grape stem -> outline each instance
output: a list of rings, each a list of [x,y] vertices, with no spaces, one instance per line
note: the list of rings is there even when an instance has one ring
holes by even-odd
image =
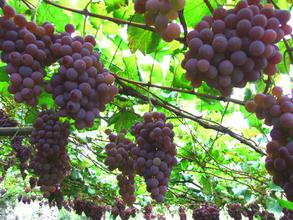
[[[174,108],[167,104],[162,103],[157,100],[153,98],[150,98],[138,92],[134,89],[128,86],[120,80],[116,78],[116,80],[123,88],[118,92],[121,94],[132,96],[140,99],[147,102],[149,101],[154,105],[162,107],[168,110],[178,116],[181,116],[196,122],[203,127],[207,129],[212,129],[228,135],[236,139],[242,143],[247,145],[253,149],[257,152],[262,155],[266,155],[258,146],[253,140],[246,138],[234,132],[228,128],[219,124],[212,124],[212,121],[208,122],[207,123],[208,120],[188,114],[179,109]]]
[[[183,28],[184,32],[184,44],[187,48],[187,43],[186,41],[188,32],[187,27],[186,21],[184,15],[184,9],[178,12],[180,22]]]
[[[33,129],[33,127],[21,127],[23,128],[17,127],[0,127],[0,136],[6,136],[23,135],[30,135]]]
[[[267,94],[269,90],[270,86],[272,82],[272,80],[271,76],[268,76],[268,79],[264,82],[266,82],[265,90],[264,88],[263,94]]]
[[[124,78],[116,74],[112,73],[115,78],[119,79],[126,82],[136,85],[146,86],[151,87],[158,88],[170,91],[175,91],[177,92],[190,94],[195,95],[202,98],[212,99],[226,102],[230,102],[244,106],[245,104],[244,102],[239,100],[227,97],[217,96],[215,96],[207,94],[199,93],[192,90],[188,90],[184,89],[170,87],[162,86],[149,83],[146,83],[132,80]]]
[[[131,26],[137,27],[142,29],[149,30],[155,32],[155,30],[154,28],[144,24],[140,23],[132,22],[116,18],[114,18],[102,15],[89,12],[86,7],[84,10],[80,10],[67,7],[57,4],[49,0],[44,0],[44,2],[51,5],[61,9],[69,11],[87,16],[98,18],[106,20],[113,22],[117,24],[125,24]]]
[[[210,2],[208,1],[210,0],[204,0],[205,3],[211,13],[215,12],[214,11],[214,10]]]

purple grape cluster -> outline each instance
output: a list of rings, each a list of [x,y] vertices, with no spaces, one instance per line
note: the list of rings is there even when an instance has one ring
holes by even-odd
[[[57,57],[59,58],[60,67],[57,74],[52,77],[50,84],[46,87],[47,91],[53,95],[55,102],[60,108],[60,112],[62,116],[69,116],[74,119],[76,128],[81,129],[88,127],[92,127],[96,116],[99,116],[99,113],[105,110],[106,104],[113,101],[114,96],[118,93],[118,89],[116,86],[112,85],[115,79],[109,72],[105,70],[101,61],[99,61],[99,54],[94,52],[93,49],[96,43],[95,39],[89,35],[84,38],[77,36],[73,37],[71,34],[75,29],[68,25],[64,28],[69,32],[63,32],[50,47],[51,52]]]
[[[45,66],[51,65],[55,61],[48,47],[54,42],[55,38],[53,25],[49,23],[45,23],[41,26],[39,26],[33,22],[27,22],[25,17],[20,14],[16,15],[15,10],[6,4],[3,8],[3,12],[4,16],[0,17],[0,50],[4,52],[1,55],[1,59],[8,64],[6,69],[10,77],[10,84],[7,90],[12,94],[14,94],[15,101],[20,103],[25,102],[30,105],[37,105],[39,96],[44,83],[44,78],[46,74],[45,69],[44,71]]]
[[[47,22],[40,26],[33,22],[27,22],[23,15],[16,15],[15,10],[6,4],[3,8],[4,16],[0,17],[0,48],[3,52],[1,56],[2,60],[8,64],[6,69],[10,76],[9,93],[14,94],[15,102],[25,102],[33,106],[37,105],[39,96],[44,86],[44,77],[46,76],[45,67],[49,66],[58,61],[60,65],[58,73],[51,78],[50,82],[46,86],[46,90],[53,95],[55,102],[60,108],[60,112],[62,116],[68,116],[74,119],[76,128],[81,129],[93,126],[94,120],[106,108],[106,104],[112,101],[118,92],[118,88],[113,85],[114,80],[114,76],[104,69],[102,62],[99,59],[99,54],[94,52],[93,48],[96,44],[94,37],[90,35],[84,37],[78,36],[73,37],[72,34],[75,30],[71,24],[65,25],[65,31],[60,34],[55,34],[55,29],[53,25]]]
[[[13,137],[11,141],[11,145],[13,149],[14,149],[16,153],[16,157],[19,159],[20,163],[20,168],[23,179],[26,175],[25,171],[27,167],[27,163],[30,158],[31,154],[31,150],[29,147],[25,146],[22,144],[24,137],[18,135],[14,137]],[[1,108],[0,110],[0,127],[16,127],[19,125],[17,121],[13,119],[11,119]]]
[[[66,147],[68,140],[70,132],[69,124],[67,121],[63,123],[59,121],[59,116],[51,110],[44,110],[38,114],[36,119],[33,125],[33,130],[31,134],[30,141],[35,150],[33,157],[30,164],[30,167],[38,177],[38,185],[41,186],[41,190],[44,196],[49,198],[53,195],[54,196],[60,197],[60,186],[64,179],[68,174],[70,170],[70,162]]]
[[[193,209],[193,213],[192,216],[194,220],[219,220],[220,212],[217,206],[213,204],[203,203],[199,208]]]
[[[143,210],[143,214],[145,215],[143,215],[146,220],[151,220],[155,218],[155,215],[153,213],[153,206],[150,204],[149,204],[145,206]]]
[[[276,219],[273,213],[271,213],[265,210],[263,210],[259,215],[261,219],[262,220],[275,220]]]
[[[231,203],[233,204],[228,204],[227,207],[228,213],[230,216],[231,217],[235,220],[241,220],[242,218],[243,207],[242,206],[240,203]]]
[[[266,149],[268,154],[265,165],[267,170],[273,177],[273,182],[283,188],[289,201],[293,201],[293,170],[292,172],[293,164],[293,143],[292,139],[293,133],[293,99],[283,94],[282,88],[278,87],[274,87],[272,90],[272,95],[258,94],[251,100],[246,103],[246,109],[250,112],[255,112],[258,119],[265,119],[265,124],[273,127],[270,133],[272,140],[267,144]]]
[[[172,167],[177,164],[176,153],[176,146],[173,142],[174,135],[173,128],[173,124],[166,122],[166,117],[163,113],[155,112],[144,113],[144,121],[139,123],[135,124],[132,129],[132,134],[135,136],[139,149],[137,153],[137,158],[134,165],[136,170],[138,174],[144,177],[147,185],[147,190],[151,193],[151,197],[160,203],[163,202],[165,195],[167,191],[168,183],[169,178],[171,174]]]
[[[154,25],[157,32],[161,34],[163,39],[167,42],[170,42],[180,37],[181,30],[179,25],[175,23],[169,23],[173,20],[176,20],[178,17],[178,12],[184,8],[185,4],[185,0],[166,0],[162,1],[158,0],[135,0],[135,12],[141,14],[145,13],[145,21],[147,25]]]
[[[283,211],[283,216],[279,219],[282,220],[289,220],[293,219],[293,211],[289,210],[290,209],[283,208],[282,213]]]
[[[90,201],[85,200],[78,198],[77,197],[74,201],[74,205],[73,209],[74,209],[76,213],[80,215],[81,215],[83,211],[87,217],[93,220],[101,220],[103,215],[104,215],[104,207],[96,205],[96,204]]]
[[[106,152],[107,156],[105,160],[105,163],[111,171],[118,169],[122,174],[117,175],[118,185],[120,189],[119,192],[124,202],[129,205],[132,206],[136,199],[134,194],[135,190],[134,181],[135,175],[134,164],[135,158],[135,154],[138,150],[137,146],[130,140],[125,137],[126,132],[121,132],[117,135],[112,134],[108,129],[107,133],[109,134],[110,143],[106,145]]]
[[[264,7],[259,4],[259,0],[239,1],[234,9],[227,10],[220,7],[213,12],[213,17],[209,16],[204,17],[202,21],[195,26],[195,30],[188,33],[187,42],[189,49],[182,63],[182,67],[187,71],[186,78],[191,81],[194,88],[199,88],[204,80],[210,87],[217,89],[223,96],[227,96],[231,95],[233,87],[244,88],[248,82],[253,82],[261,78],[262,72],[270,76],[274,75],[278,71],[276,66],[282,59],[282,55],[276,45],[284,36],[290,34],[292,29],[287,23],[290,18],[290,12],[282,10],[275,10],[269,7]]]
[[[185,208],[181,206],[180,208],[179,206],[179,214],[180,220],[187,220],[186,209]]]
[[[133,217],[133,219],[136,215],[136,209],[132,207],[127,209],[121,200],[116,198],[115,201],[114,206],[112,208],[111,212],[115,220],[118,216],[122,219],[120,220],[127,220],[131,217]]]
[[[243,211],[243,215],[249,219],[250,220],[252,220],[259,215],[259,206],[256,204],[253,204],[249,205],[250,206],[244,208]]]

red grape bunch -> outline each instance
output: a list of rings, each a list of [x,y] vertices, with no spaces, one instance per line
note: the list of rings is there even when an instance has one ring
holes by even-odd
[[[276,219],[273,213],[271,213],[265,210],[263,210],[259,215],[261,219],[262,220],[275,220]]]
[[[201,207],[194,209],[193,212],[192,216],[194,220],[219,220],[220,218],[219,219],[220,212],[217,206],[212,204],[204,203],[200,205],[202,206]]]
[[[241,220],[242,218],[243,207],[242,206],[240,203],[235,203],[231,204],[228,204],[227,207],[228,213],[230,216],[231,217],[235,220]]]
[[[3,12],[4,16],[0,17],[0,49],[2,52],[1,59],[8,64],[6,69],[10,77],[10,84],[8,88],[9,93],[14,94],[15,101],[20,103],[25,102],[30,105],[37,105],[39,96],[44,83],[44,78],[46,74],[45,69],[44,71],[45,66],[51,65],[55,61],[50,52],[49,47],[55,39],[54,28],[50,23],[45,23],[41,26],[39,26],[33,22],[28,22],[24,16],[20,14],[16,15],[15,10],[6,4],[3,8]]]
[[[259,214],[259,206],[256,204],[250,204],[249,206],[245,207],[244,207],[243,211],[243,215],[249,219],[247,220],[251,220],[256,219],[253,217],[257,217]]]
[[[60,108],[60,112],[62,116],[68,116],[74,119],[76,128],[81,129],[88,127],[92,127],[95,119],[99,114],[101,112],[105,110],[106,104],[112,101],[114,97],[118,92],[118,88],[116,86],[112,85],[115,77],[105,70],[101,61],[99,61],[99,54],[94,52],[93,48],[96,44],[95,39],[89,35],[84,38],[78,36],[72,37],[71,35],[74,31],[74,27],[71,25],[66,25],[65,30],[68,32],[63,32],[57,40],[51,45],[50,49],[53,55],[59,58],[60,67],[57,74],[52,77],[50,84],[46,87],[47,91],[53,95],[55,102]]]
[[[25,171],[27,167],[27,163],[30,158],[31,154],[31,150],[28,146],[24,146],[23,143],[24,136],[17,135],[11,139],[11,144],[13,149],[16,153],[16,157],[19,159],[20,163],[20,170],[23,178],[25,178],[26,174]],[[11,119],[1,108],[0,110],[0,127],[16,127],[19,125],[17,121],[13,119]]]
[[[121,131],[118,135],[111,134],[109,130],[105,131],[109,134],[110,143],[106,145],[106,152],[107,156],[105,160],[105,164],[110,168],[108,169],[112,171],[118,169],[122,174],[117,175],[118,185],[120,189],[119,192],[123,200],[126,204],[131,206],[135,202],[136,198],[134,194],[135,190],[135,184],[134,180],[135,176],[134,164],[135,158],[135,154],[138,150],[137,146],[130,140],[125,137],[126,133]]]
[[[187,220],[186,209],[185,208],[181,206],[180,208],[179,206],[179,214],[180,220]]]
[[[261,119],[265,119],[265,124],[273,127],[270,133],[272,140],[267,144],[266,149],[268,155],[266,159],[266,169],[273,177],[273,182],[283,188],[289,201],[293,201],[293,174],[292,170],[293,166],[293,143],[292,139],[293,133],[293,99],[283,94],[282,88],[278,87],[274,87],[272,90],[272,95],[259,94],[255,96],[253,100],[248,101],[245,106],[248,111],[256,113],[257,118]]]
[[[84,200],[79,198],[75,198],[73,208],[78,215],[80,215],[84,212],[87,217],[92,220],[101,220],[104,214],[104,207],[96,205],[96,204],[90,201]]]
[[[60,186],[64,179],[69,173],[70,169],[70,162],[66,147],[68,142],[68,138],[70,133],[69,122],[65,122],[63,123],[59,121],[59,116],[51,110],[44,110],[39,113],[33,125],[33,130],[31,134],[30,141],[35,150],[33,157],[31,161],[30,166],[38,177],[38,186],[40,186],[44,196],[50,198],[50,196],[55,195],[59,197]]]
[[[172,167],[177,164],[176,153],[176,146],[173,142],[174,135],[173,128],[173,124],[166,122],[166,117],[164,113],[154,112],[144,113],[144,121],[139,123],[135,124],[132,129],[132,134],[135,136],[139,149],[135,163],[135,169],[139,175],[144,176],[147,186],[147,190],[151,193],[151,197],[160,203],[163,202],[165,195],[167,191],[168,181],[171,174]]]
[[[182,10],[185,4],[185,0],[135,0],[135,12],[141,14],[145,13],[145,21],[147,25],[154,25],[157,32],[161,34],[163,39],[167,42],[170,42],[180,37],[181,30],[179,25],[176,23],[171,23],[172,20],[176,20],[178,17],[178,11]]]
[[[116,198],[115,201],[114,205],[111,210],[111,214],[112,214],[114,219],[116,219],[119,215],[121,219],[122,220],[127,220],[131,217],[133,217],[133,219],[136,215],[136,209],[134,207],[126,208],[122,201],[121,200]]]
[[[282,55],[276,45],[285,35],[291,34],[292,29],[287,23],[290,18],[290,12],[282,10],[275,10],[271,7],[259,5],[259,0],[251,0],[247,2],[245,1],[238,2],[234,9],[227,10],[220,7],[213,12],[213,16],[205,16],[202,21],[195,26],[195,29],[188,33],[187,40],[189,50],[185,55],[182,66],[186,71],[186,78],[191,82],[193,87],[197,88],[201,86],[202,82],[206,82],[209,86],[218,90],[223,96],[227,96],[231,95],[233,87],[244,88],[248,82],[253,82],[261,78],[263,72],[270,77],[278,71],[276,65],[282,61]]]
[[[281,216],[280,220],[289,220],[293,219],[293,211],[289,210],[290,209],[283,208],[282,213],[283,211],[283,216]]]

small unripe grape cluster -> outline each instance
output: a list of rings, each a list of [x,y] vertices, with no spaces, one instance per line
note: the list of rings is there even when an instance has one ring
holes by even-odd
[[[227,207],[227,209],[229,216],[235,220],[241,220],[242,218],[242,213],[244,209],[240,203],[231,203],[233,204],[228,204]]]
[[[57,74],[52,77],[50,84],[46,87],[47,91],[53,95],[56,104],[61,108],[60,112],[62,116],[68,116],[74,119],[76,128],[81,129],[88,127],[92,127],[96,117],[98,117],[100,112],[104,111],[107,103],[113,101],[114,97],[118,92],[118,88],[116,86],[112,85],[115,79],[114,76],[105,70],[102,63],[99,59],[99,54],[94,52],[93,48],[96,44],[95,39],[89,35],[84,38],[77,36],[74,37],[71,35],[75,28],[71,25],[66,25],[65,30],[69,32],[63,32],[57,40],[51,45],[50,50],[59,60],[60,67]]]
[[[111,171],[118,169],[122,174],[117,175],[118,184],[119,188],[119,192],[123,200],[127,205],[132,206],[136,199],[134,194],[135,190],[134,180],[135,176],[134,163],[135,159],[135,155],[138,150],[137,145],[130,140],[125,137],[126,132],[121,132],[117,135],[112,134],[110,130],[105,131],[109,134],[110,143],[106,145],[106,152],[107,156],[105,160],[105,163]]]
[[[249,112],[255,112],[258,119],[265,119],[265,124],[273,127],[270,133],[272,140],[267,144],[266,149],[268,155],[266,159],[266,168],[271,175],[273,175],[273,182],[283,188],[289,201],[293,201],[293,174],[292,170],[293,166],[293,143],[292,139],[293,133],[293,99],[283,94],[282,88],[278,87],[274,87],[272,90],[272,95],[258,94],[253,98],[255,99],[249,101],[244,105]]]
[[[164,113],[154,112],[144,113],[144,121],[139,123],[135,124],[132,129],[132,133],[135,137],[138,145],[139,150],[137,154],[137,158],[135,161],[135,169],[139,175],[144,176],[147,186],[147,190],[151,193],[151,197],[160,203],[163,202],[167,190],[169,178],[171,174],[172,167],[177,164],[176,153],[176,146],[173,142],[174,135],[173,128],[173,124],[166,122],[166,117]]]
[[[194,220],[219,220],[220,218],[220,211],[217,206],[213,204],[203,203],[199,208],[193,209],[193,213],[192,216]]]
[[[67,151],[66,146],[68,142],[68,138],[70,133],[70,125],[68,121],[63,123],[59,121],[59,116],[51,110],[44,110],[39,113],[33,125],[33,130],[30,138],[30,142],[35,149],[33,157],[30,164],[30,167],[38,177],[38,185],[40,186],[44,196],[50,198],[51,194],[54,196],[55,191],[57,197],[60,190],[60,186],[64,179],[69,173],[70,169],[70,160]]]
[[[248,82],[253,82],[261,78],[263,72],[269,76],[274,75],[277,71],[276,65],[282,61],[282,55],[276,45],[285,35],[291,34],[292,29],[287,23],[290,18],[290,12],[282,10],[275,10],[269,7],[260,5],[258,0],[252,0],[247,2],[243,1],[238,2],[234,9],[227,10],[220,7],[213,12],[213,16],[205,16],[202,21],[195,26],[195,30],[188,33],[187,38],[187,42],[189,49],[182,62],[182,66],[186,71],[186,78],[191,81],[194,88],[200,87],[203,81],[213,88],[218,89],[223,96],[230,96],[234,87],[240,88],[244,88]]]
[[[167,42],[170,42],[180,37],[181,30],[180,26],[176,23],[171,23],[172,20],[176,20],[178,17],[178,11],[180,11],[184,8],[185,0],[163,0],[165,1],[157,0],[135,0],[135,12],[141,14],[145,13],[145,21],[147,25],[154,25],[157,32],[161,33],[162,38]]]

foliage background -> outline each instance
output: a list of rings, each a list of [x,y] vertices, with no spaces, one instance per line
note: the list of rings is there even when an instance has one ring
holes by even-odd
[[[93,128],[82,132],[73,131],[68,148],[73,168],[70,176],[65,180],[63,189],[66,195],[73,197],[77,195],[94,200],[100,204],[112,204],[119,193],[114,173],[108,171],[103,163],[105,157],[104,148],[106,141],[104,130],[109,127],[118,133],[121,129],[129,130],[134,123],[141,120],[144,112],[154,110],[164,112],[175,126],[176,142],[178,146],[178,164],[173,170],[165,203],[192,207],[203,201],[210,201],[221,207],[235,201],[245,204],[255,201],[272,211],[280,212],[281,208],[280,204],[284,205],[282,190],[274,185],[264,166],[264,155],[258,152],[265,152],[265,146],[268,140],[270,128],[266,126],[252,114],[245,111],[243,103],[257,93],[263,92],[267,84],[266,77],[255,84],[250,84],[244,89],[236,89],[231,99],[222,99],[218,92],[205,85],[193,92],[180,64],[187,48],[180,42],[165,43],[157,33],[128,25],[119,25],[113,22],[64,10],[40,0],[27,0],[19,1],[9,0],[9,4],[16,8],[17,12],[25,15],[29,19],[41,24],[46,21],[53,23],[59,32],[64,31],[65,24],[73,23],[80,35],[93,34],[98,42],[96,48],[101,53],[101,58],[108,69],[117,75],[116,83],[121,91],[113,103],[109,104],[101,119],[97,120]],[[53,2],[67,7],[82,10],[86,8],[90,12],[127,21],[143,23],[143,16],[135,14],[133,1],[115,0],[76,1],[65,0]],[[30,126],[34,120],[38,109],[15,103],[7,90],[8,78],[4,63],[0,63],[0,101],[3,108],[20,121],[22,126]],[[0,199],[6,200],[20,193],[24,193],[30,173],[24,183],[19,176],[18,162],[6,172],[1,168],[3,175],[7,175],[2,186],[8,189],[8,193]],[[187,0],[184,15],[189,30],[206,15],[212,14],[203,0]],[[282,41],[279,46],[285,60],[279,65],[279,72],[270,85],[270,89],[275,84],[282,86],[288,94],[292,86],[292,65],[290,73],[289,56]],[[137,195],[137,206],[144,205],[152,201],[146,191],[143,179],[136,177]],[[1,164],[5,164],[11,155],[12,149],[7,139],[1,139]],[[227,8],[234,7],[236,1],[209,0],[213,8],[225,4]],[[54,103],[49,94],[43,93],[39,103],[55,108]],[[275,2],[280,8],[290,10],[291,1],[279,0]],[[47,80],[57,71],[58,65],[47,68]],[[234,138],[230,131],[252,145],[242,143]],[[213,125],[215,129],[206,129],[204,125]],[[163,205],[157,208],[163,212],[167,208]],[[292,39],[287,40],[292,46]],[[32,194],[39,194],[36,189]],[[132,89],[137,92],[129,93]]]

